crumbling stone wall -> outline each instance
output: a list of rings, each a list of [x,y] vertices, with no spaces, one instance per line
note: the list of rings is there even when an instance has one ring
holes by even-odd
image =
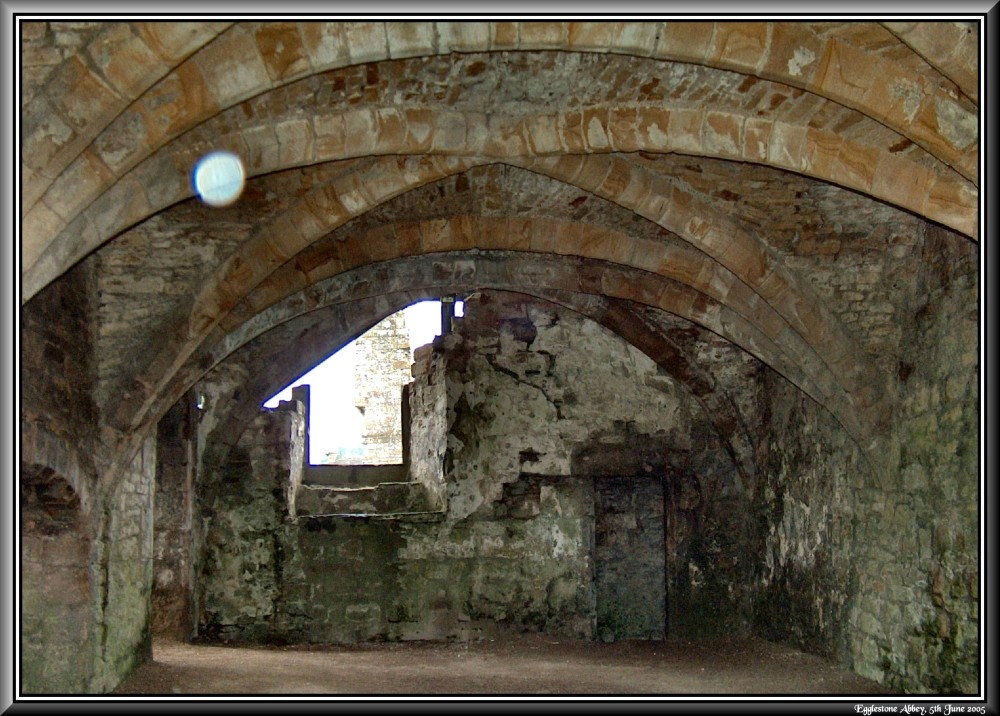
[[[418,348],[414,354],[414,362],[411,369],[414,379],[407,392],[409,403],[410,431],[409,453],[407,459],[410,479],[422,485],[427,492],[431,504],[444,508],[447,503],[447,487],[445,481],[445,468],[449,442],[449,424],[448,389],[444,355],[429,345]]]
[[[979,253],[976,245],[942,229],[928,226],[921,241],[922,267],[904,333],[897,372],[898,406],[887,441],[885,479],[878,494],[871,495],[871,509],[884,519],[867,523],[872,550],[869,580],[860,585],[866,611],[876,617],[859,647],[868,655],[877,647],[881,658],[872,669],[870,656],[858,670],[866,675],[880,669],[882,680],[909,691],[975,693],[979,687],[979,512],[981,508],[979,445]],[[882,606],[881,613],[874,611],[876,598]]]
[[[979,687],[979,595],[978,512],[980,508],[978,420],[978,253],[974,245],[940,229],[929,227],[918,240],[922,266],[910,301],[896,309],[906,312],[892,384],[899,400],[870,463],[824,410],[772,374],[765,379],[763,483],[754,510],[763,559],[756,576],[755,629],[768,638],[788,640],[805,649],[835,658],[865,676],[910,693],[975,693]]]
[[[442,514],[413,519],[304,517],[289,523],[278,495],[287,483],[288,462],[274,461],[255,498],[262,514],[257,565],[208,575],[227,584],[229,603],[244,609],[220,635],[302,641],[353,641],[367,639],[472,638],[502,626],[590,638],[678,636],[751,631],[834,659],[869,677],[911,692],[975,691],[978,683],[978,482],[978,375],[975,250],[934,229],[921,239],[925,265],[901,347],[897,374],[898,408],[877,450],[865,456],[831,414],[773,371],[736,366],[745,381],[739,407],[755,440],[757,474],[750,481],[739,475],[710,422],[690,398],[643,356],[595,324],[551,305],[494,293],[471,299],[455,331],[418,352],[411,395],[413,442],[410,477],[437,492]],[[632,564],[609,542],[624,525],[659,522],[661,531],[646,530]],[[611,594],[608,584],[622,582],[615,568],[628,571],[634,586]],[[263,441],[290,454],[285,437]],[[246,508],[235,502],[219,506],[235,515]],[[224,543],[240,543],[239,530],[231,530]],[[601,610],[615,600],[632,610]],[[666,610],[662,622],[649,616]]]
[[[99,417],[92,395],[96,382],[94,352],[96,343],[92,319],[95,308],[96,282],[93,263],[85,261],[67,273],[63,279],[50,285],[22,309],[20,342],[21,356],[20,370],[22,446],[27,461],[45,464],[59,459],[54,455],[61,450],[67,453],[67,460],[50,466],[65,477],[73,479],[74,490],[82,491],[91,487],[95,479],[93,461],[94,429]],[[42,444],[30,441],[35,425],[52,438]],[[75,468],[76,475],[68,474]]]
[[[99,426],[101,413],[93,398],[96,391],[96,282],[93,261],[84,261],[26,305],[22,314],[22,488],[28,499],[22,529],[22,603],[24,610],[23,690],[30,693],[100,693],[112,689],[131,669],[149,656],[153,484],[156,452],[154,438],[146,438],[133,460],[115,480],[98,480],[102,472]]]
[[[94,437],[88,425],[96,421],[96,410],[87,390],[94,385],[92,336],[88,322],[92,310],[93,266],[85,263],[67,273],[65,279],[49,286],[21,311],[21,453],[20,476],[22,648],[21,657],[22,687],[26,693],[81,693],[89,690],[95,669],[93,596],[90,567],[93,531],[88,518],[93,505],[96,479],[91,450],[80,449],[93,444]],[[59,315],[65,320],[49,321],[51,315]]]
[[[293,459],[301,465],[305,431],[303,411],[298,403],[283,402],[275,411],[264,410],[244,432],[218,473],[205,476],[199,501],[204,539],[200,561],[198,636],[208,638],[259,641],[272,637],[283,585],[283,545],[290,539],[284,533],[289,507],[288,485],[293,473]]]
[[[94,640],[97,651],[94,678],[89,690],[101,693],[109,691],[137,666],[151,658],[151,622],[153,559],[153,495],[156,465],[156,437],[149,437],[106,499],[93,543],[91,570],[94,586],[96,623]]]
[[[188,638],[193,634],[194,552],[193,488],[195,468],[196,423],[197,407],[191,395],[186,395],[159,422],[157,434],[157,462],[154,501],[154,581],[152,599],[153,631],[155,635],[167,635],[174,638]]]
[[[597,324],[549,304],[493,293],[468,303],[455,331],[418,352],[411,395],[412,435],[410,478],[424,487],[443,511],[415,516],[385,514],[359,518],[300,515],[292,521],[282,500],[293,458],[296,412],[265,412],[243,436],[225,471],[206,487],[205,510],[207,528],[201,632],[203,636],[246,641],[354,641],[366,639],[468,639],[502,628],[529,629],[582,638],[660,638],[668,631],[664,591],[684,573],[684,621],[703,631],[711,625],[745,626],[745,560],[739,559],[738,508],[728,517],[713,514],[717,503],[732,508],[725,496],[745,497],[737,472],[699,406],[674,383],[663,378],[652,361]],[[604,511],[602,525],[617,521],[618,531],[640,520],[650,525],[640,540],[651,558],[635,565],[631,591],[622,594],[599,590],[595,573],[596,507]],[[614,550],[607,539],[602,577],[613,578]],[[664,505],[678,512],[669,538],[664,534]],[[659,496],[651,502],[646,483]],[[654,584],[660,596],[646,592]]]
[[[793,643],[804,650],[844,661],[850,660],[851,621],[861,572],[857,562],[865,522],[879,518],[865,512],[859,498],[874,487],[872,471],[859,450],[826,411],[771,371],[762,376],[761,394],[767,397],[762,448],[761,480],[749,518],[759,542],[755,547],[753,615],[754,631],[765,638]]]
[[[618,489],[606,507],[631,519],[663,519],[663,489],[667,492],[668,532],[657,550],[665,553],[667,575],[643,577],[647,584],[666,582],[671,591],[669,623],[650,628],[683,635],[745,628],[747,560],[740,558],[746,534],[739,521],[746,494],[735,467],[700,407],[673,381],[663,376],[653,361],[599,325],[572,313],[504,294],[493,293],[469,300],[452,348],[442,344],[448,358],[450,419],[448,464],[449,516],[469,516],[472,522],[489,514],[494,498],[522,474],[569,477],[594,482],[616,477],[625,486],[629,477],[662,481],[660,506],[637,508],[633,489]],[[643,614],[646,605],[624,605],[624,613]]]
[[[595,629],[596,637],[609,641],[622,638],[639,639],[664,639],[667,632],[666,605],[666,578],[663,483],[660,478],[634,476],[622,478],[606,477],[594,480],[595,514],[594,572],[597,609]]]
[[[21,553],[21,673],[22,687],[26,693],[82,693],[87,691],[93,671],[93,619],[89,565],[91,544],[85,533],[79,498],[67,482],[48,468],[22,469],[20,489]]]
[[[151,657],[151,606],[153,523],[153,482],[155,466],[155,439],[148,439],[109,495],[95,497],[96,510],[85,512],[71,486],[45,468],[22,481],[22,690],[31,694],[103,693],[112,690],[132,669]]]
[[[400,639],[466,639],[489,634],[501,628],[538,631],[590,639],[593,633],[594,601],[590,556],[593,548],[593,507],[592,482],[573,479],[525,476],[517,482],[506,484],[491,508],[475,517],[454,518],[450,511],[441,523],[400,525],[405,545],[400,552],[398,605],[389,634]]]

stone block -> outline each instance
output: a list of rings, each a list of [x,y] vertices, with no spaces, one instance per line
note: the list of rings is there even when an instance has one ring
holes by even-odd
[[[217,107],[228,107],[271,87],[273,82],[254,37],[245,31],[228,32],[196,56],[197,70],[204,79],[204,87],[212,101]]]
[[[386,29],[389,55],[392,59],[436,54],[437,50],[436,43],[436,23],[428,22],[390,22],[386,23]]]
[[[170,68],[167,62],[163,61],[146,42],[141,33],[137,34],[129,24],[109,24],[100,35],[98,40],[90,44],[88,52],[95,64],[101,71],[105,80],[123,96],[138,95]]]
[[[685,61],[701,63],[708,57],[712,46],[712,39],[718,23],[708,22],[671,21],[665,23],[660,35],[660,39],[653,57],[672,60]]]
[[[345,23],[344,34],[347,48],[351,62],[355,64],[379,61],[388,58],[388,42],[386,34],[386,23],[380,22],[351,22]]]
[[[299,23],[270,21],[259,25],[254,32],[254,38],[271,80],[276,84],[306,73],[310,70],[309,56],[299,31]]]
[[[303,41],[303,46],[309,58],[310,63],[315,71],[319,71],[348,65],[351,61],[346,35],[347,27],[345,22],[305,22],[300,24],[300,31]]]
[[[757,69],[766,56],[770,23],[760,22],[718,22],[715,26],[715,31],[712,38],[711,58],[726,67],[731,67],[753,71]]]

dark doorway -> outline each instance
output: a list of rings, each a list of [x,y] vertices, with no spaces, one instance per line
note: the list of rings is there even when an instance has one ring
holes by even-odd
[[[635,639],[664,639],[667,631],[666,618],[665,559],[663,519],[663,494],[661,481],[654,477],[597,477],[595,482],[595,580],[597,614],[596,637],[604,641]]]

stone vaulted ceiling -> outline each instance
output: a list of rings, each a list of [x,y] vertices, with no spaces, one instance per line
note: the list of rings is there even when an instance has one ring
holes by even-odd
[[[738,381],[716,369],[710,357],[728,349],[754,356],[827,408],[862,446],[884,423],[900,333],[893,317],[913,300],[917,237],[929,225],[963,242],[979,240],[979,38],[976,24],[956,22],[464,22],[30,22],[22,25],[21,287],[24,304],[84,258],[99,262],[99,409],[119,435],[114,462],[127,461],[140,436],[206,372],[232,358],[268,367],[249,379],[244,400],[253,405],[383,317],[418,299],[493,287],[540,296],[587,314],[642,348],[707,407],[742,466],[751,463],[749,442],[740,436]],[[191,195],[194,162],[213,148],[234,151],[245,163],[249,181],[239,201],[225,209],[205,206]]]

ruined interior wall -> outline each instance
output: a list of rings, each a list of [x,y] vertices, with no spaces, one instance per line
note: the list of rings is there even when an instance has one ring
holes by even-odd
[[[897,373],[899,398],[885,449],[880,451],[887,459],[886,481],[872,506],[884,519],[871,521],[868,538],[875,547],[869,579],[859,585],[864,599],[869,603],[880,597],[886,607],[860,647],[870,652],[876,646],[884,656],[878,666],[886,682],[909,691],[974,693],[979,688],[979,552],[981,500],[979,368],[979,246],[948,231],[927,225],[921,248],[922,269],[904,327]],[[866,663],[863,675],[875,671]]]
[[[81,494],[95,482],[93,457],[98,411],[92,396],[96,384],[95,361],[95,306],[96,284],[93,261],[85,261],[48,286],[24,306],[21,313],[20,355],[20,388],[23,461],[51,467],[68,479]],[[33,442],[28,438],[35,434],[37,425],[53,446]],[[78,468],[78,475],[69,474],[72,468]],[[59,453],[68,453],[61,461]]]
[[[20,491],[21,643],[21,685],[24,693],[85,693],[88,689],[93,671],[93,622],[89,563],[90,542],[81,524],[80,505],[70,487],[57,475],[42,471],[29,476],[29,470],[22,470]]]
[[[154,581],[152,597],[153,633],[157,635],[183,639],[193,634],[194,566],[193,496],[196,410],[190,395],[186,395],[159,421],[157,433],[157,463],[154,499]]]
[[[93,459],[97,410],[90,395],[95,383],[92,324],[95,287],[92,262],[83,262],[30,300],[21,310],[20,357],[21,458],[20,475],[22,652],[21,661],[22,687],[26,693],[81,693],[89,691],[96,671],[94,638],[96,623],[92,569],[92,547],[96,536],[91,516],[96,503],[97,482]]]
[[[205,491],[206,538],[202,636],[245,641],[354,641],[366,639],[467,639],[507,626],[583,638],[650,638],[664,634],[665,553],[685,599],[678,600],[689,628],[722,630],[745,626],[746,559],[740,558],[743,492],[734,466],[698,406],[646,357],[609,332],[575,314],[521,298],[469,305],[455,332],[420,352],[413,370],[411,479],[424,485],[443,512],[404,517],[385,514],[368,518],[323,517],[320,509],[288,521],[278,496],[286,490],[296,445],[289,412],[264,413],[243,436],[226,469]],[[630,604],[618,605],[618,594],[602,603],[595,585],[595,484],[600,483],[607,535],[640,522],[650,523],[645,548],[656,558],[632,564]],[[664,504],[677,512],[669,538],[664,533]],[[640,488],[639,483],[655,485],[656,500]],[[613,573],[610,545],[604,564]]]
[[[759,486],[744,483],[735,469],[718,433],[704,421],[695,421],[690,427],[688,452],[681,454],[681,461],[669,468],[664,485],[664,495],[668,612],[668,635],[675,637],[711,637],[749,633],[752,617],[752,573],[760,557],[755,550],[754,532],[747,518],[752,506],[752,497]]]
[[[246,429],[222,466],[200,479],[198,512],[202,521],[197,591],[198,636],[210,639],[260,641],[270,639],[274,631],[283,582],[284,545],[289,539],[285,532],[289,510],[288,486],[296,459],[300,470],[305,433],[304,415],[298,402],[284,402],[275,410],[263,410]]]
[[[441,523],[399,525],[403,546],[398,555],[398,602],[389,633],[398,639],[464,639],[487,635],[502,627],[584,638],[592,637],[595,610],[591,558],[593,546],[593,489],[591,481],[525,475],[517,482],[508,484],[489,511],[474,518],[455,518],[450,511]]]
[[[511,296],[493,293],[478,300],[470,299],[449,350],[446,340],[450,421],[448,465],[449,518],[487,527],[494,518],[496,500],[527,474],[586,482],[587,498],[576,497],[581,506],[573,515],[580,526],[569,534],[584,555],[594,546],[594,484],[608,478],[657,477],[670,497],[665,544],[668,588],[680,590],[681,598],[667,597],[673,606],[666,629],[674,634],[744,628],[746,561],[739,558],[745,534],[739,526],[740,501],[746,498],[735,468],[704,413],[679,384],[667,377],[649,358],[601,326],[574,313]],[[619,488],[607,508],[626,520],[663,519],[664,505],[637,506],[635,490]],[[577,570],[577,600],[609,618],[609,611],[593,596],[593,562]],[[647,631],[645,605],[617,605],[613,611],[629,615],[625,631]],[[651,564],[645,567],[650,599],[657,599],[654,585],[662,585],[666,577]]]
[[[903,315],[898,366],[890,381],[898,396],[887,433],[879,438],[870,464],[825,411],[773,375],[766,381],[767,411],[763,486],[753,512],[765,559],[756,580],[755,630],[765,637],[789,640],[806,650],[833,657],[864,676],[912,693],[974,692],[978,689],[979,537],[978,251],[973,243],[929,226],[922,238],[922,262],[912,304],[896,307]]]
[[[410,480],[422,484],[428,495],[430,505],[443,510],[447,502],[447,487],[445,481],[445,459],[448,452],[449,437],[448,416],[448,391],[444,355],[429,345],[418,348],[414,354],[414,360],[411,370],[414,379],[408,392],[410,423],[409,454],[407,458]]]
[[[153,508],[156,464],[156,438],[152,436],[144,441],[141,448],[107,497],[100,518],[99,532],[92,549],[91,568],[96,619],[94,641],[96,648],[95,674],[89,691],[100,693],[108,692],[138,665],[151,658],[151,645],[153,561]]]
[[[99,448],[103,413],[93,397],[99,393],[96,365],[101,354],[107,351],[100,338],[96,261],[86,259],[27,303],[22,313],[22,465],[51,471],[78,503],[71,532],[46,536],[33,534],[28,524],[23,533],[27,570],[21,575],[32,645],[25,652],[25,690],[46,693],[107,692],[150,654],[153,517],[156,439],[149,436],[121,474],[105,477],[101,461],[108,451]]]
[[[755,550],[759,557],[754,572],[753,626],[756,634],[775,641],[788,641],[807,651],[843,661],[850,661],[850,630],[867,628],[870,615],[862,621],[855,604],[860,576],[858,559],[864,548],[861,532],[873,518],[863,505],[864,496],[878,490],[871,469],[856,446],[828,412],[770,370],[764,375],[762,393],[766,398],[761,476],[750,517],[759,542]]]

